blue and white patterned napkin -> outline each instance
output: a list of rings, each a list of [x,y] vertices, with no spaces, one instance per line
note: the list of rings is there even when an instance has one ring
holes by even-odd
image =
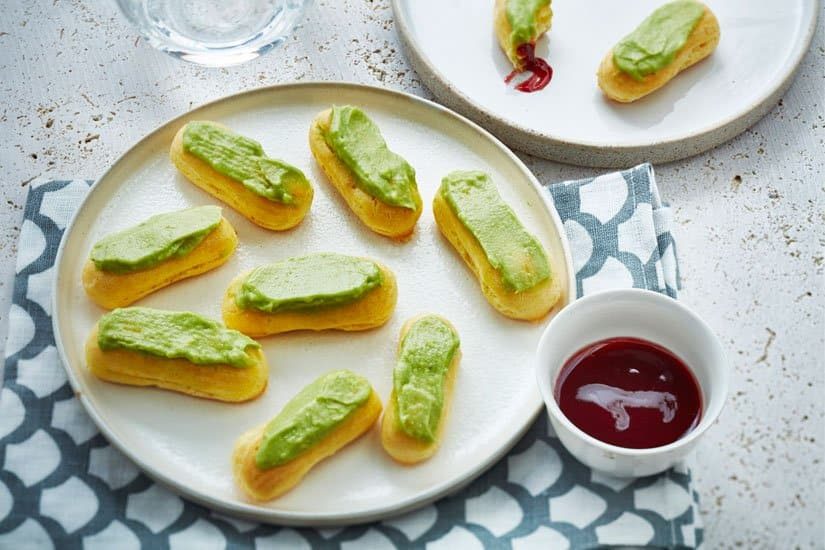
[[[406,515],[373,524],[334,529],[282,528],[229,518],[183,499],[150,480],[103,438],[75,398],[55,350],[50,317],[50,289],[56,250],[70,216],[89,188],[84,180],[39,181],[30,188],[21,231],[0,406],[0,548],[200,548],[424,548],[586,549],[613,545],[692,548],[701,543],[702,534],[690,472],[681,466],[658,476],[636,479],[613,479],[593,472],[570,456],[550,430],[544,414],[505,458],[461,492]],[[609,288],[634,286],[676,295],[677,277],[669,210],[661,204],[650,165],[643,165],[627,171],[549,187],[571,241],[579,295]]]
[[[571,247],[579,297],[608,289],[635,287],[661,292],[675,298],[678,284],[678,268],[673,237],[670,233],[673,212],[661,202],[652,166],[647,163],[625,171],[609,173],[592,179],[576,180],[550,185],[549,189],[565,228]]]

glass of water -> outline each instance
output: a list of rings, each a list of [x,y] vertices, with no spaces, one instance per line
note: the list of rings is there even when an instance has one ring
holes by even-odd
[[[311,0],[116,0],[123,14],[155,48],[190,62],[206,66],[227,66],[242,63],[256,58],[284,42],[300,19]]]

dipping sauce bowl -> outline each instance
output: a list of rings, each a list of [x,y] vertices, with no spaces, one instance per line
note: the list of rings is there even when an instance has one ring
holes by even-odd
[[[572,455],[593,469],[616,477],[635,477],[651,475],[666,470],[684,458],[696,445],[701,437],[718,418],[728,394],[729,368],[720,342],[704,321],[679,302],[662,294],[640,289],[623,289],[594,294],[578,300],[566,307],[548,324],[538,346],[535,365],[538,385],[557,436]],[[571,373],[564,367],[595,342],[617,340],[621,343],[635,339],[649,342],[666,350],[690,370],[692,378],[679,383],[699,384],[701,413],[696,424],[675,441],[659,446],[640,448],[623,447],[605,442],[585,432],[563,413],[558,401],[560,385]],[[632,423],[635,407],[661,408],[644,412],[649,419],[651,414],[661,414],[664,422],[673,417],[671,394],[651,394],[660,401],[659,405],[650,401],[650,392],[633,392],[612,388],[600,400],[598,390],[603,389],[599,384],[589,384],[589,395],[581,391],[581,400],[599,401],[603,411],[589,403],[584,404],[592,409],[594,414],[609,424],[606,428],[627,429],[625,411],[629,412]],[[605,382],[618,385],[608,372],[609,364],[605,364]],[[591,373],[592,382],[600,382],[597,374]]]

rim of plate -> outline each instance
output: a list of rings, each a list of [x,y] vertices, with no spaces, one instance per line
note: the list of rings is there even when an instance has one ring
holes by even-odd
[[[616,152],[631,153],[642,148],[657,147],[671,147],[718,133],[723,134],[725,130],[756,112],[761,114],[738,132],[719,141],[711,139],[709,145],[684,156],[675,156],[672,160],[697,154],[730,139],[763,117],[767,112],[760,112],[765,108],[773,105],[791,84],[803,58],[810,48],[817,25],[820,0],[810,0],[812,13],[807,29],[805,29],[801,40],[797,40],[790,58],[791,62],[785,65],[782,70],[774,75],[767,92],[735,113],[721,120],[684,135],[654,142],[633,142],[621,145],[613,145],[583,140],[570,141],[550,133],[542,132],[520,125],[489,111],[471,99],[451,82],[430,60],[419,48],[417,39],[405,14],[403,5],[410,0],[391,0],[395,22],[407,54],[413,65],[424,65],[433,77],[419,74],[424,81],[435,80],[446,91],[453,94],[456,102],[476,116],[488,119],[500,127],[505,127],[521,134],[520,139],[532,138],[551,142],[555,145],[584,148],[591,152],[606,149]],[[439,95],[436,90],[432,90],[435,95]]]
[[[140,145],[152,139],[171,125],[178,124],[193,112],[244,96],[271,93],[286,89],[305,88],[347,88],[390,96],[398,100],[416,103],[450,117],[460,124],[464,124],[489,141],[508,157],[525,176],[539,197],[544,210],[553,223],[562,248],[567,275],[567,290],[562,308],[572,302],[576,287],[569,241],[549,193],[522,161],[495,136],[471,120],[437,103],[408,93],[364,84],[340,81],[305,81],[264,86],[227,95],[197,106],[166,121],[129,146],[90,187],[89,191],[74,213],[61,238],[54,264],[57,268],[51,287],[52,325],[57,350],[73,391],[98,428],[108,441],[131,460],[152,479],[194,502],[236,516],[267,523],[295,526],[329,526],[365,523],[395,516],[423,506],[464,487],[488,469],[511,449],[532,424],[545,406],[540,394],[536,391],[537,401],[528,421],[514,432],[499,449],[477,467],[469,469],[462,475],[396,503],[367,511],[311,514],[265,508],[241,501],[229,501],[213,497],[186,486],[145,461],[131,451],[126,443],[120,440],[94,405],[86,396],[66,355],[59,323],[58,290],[62,285],[61,267],[66,242],[99,184]]]

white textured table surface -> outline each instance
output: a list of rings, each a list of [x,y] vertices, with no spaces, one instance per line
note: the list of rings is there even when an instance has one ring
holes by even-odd
[[[726,145],[692,159],[656,167],[661,193],[675,207],[683,286],[682,299],[710,323],[727,347],[734,371],[729,405],[698,451],[695,471],[702,501],[708,547],[780,548],[825,547],[825,292],[825,39],[821,23],[791,91],[763,121]],[[387,0],[317,0],[297,36],[280,49],[243,67],[207,70],[179,62],[149,48],[123,21],[110,2],[5,0],[0,3],[0,192],[0,336],[4,342],[18,232],[28,183],[37,176],[94,178],[133,143],[162,122],[208,100],[253,87],[297,80],[345,80],[389,87],[430,97],[402,55]],[[522,156],[541,180],[552,181],[594,175],[596,170],[566,166]]]

